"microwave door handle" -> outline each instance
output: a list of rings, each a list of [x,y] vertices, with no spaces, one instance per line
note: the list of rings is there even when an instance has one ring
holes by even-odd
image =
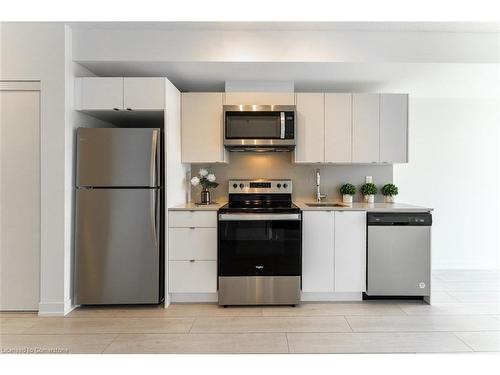
[[[283,139],[285,138],[285,112],[280,112],[280,138]]]

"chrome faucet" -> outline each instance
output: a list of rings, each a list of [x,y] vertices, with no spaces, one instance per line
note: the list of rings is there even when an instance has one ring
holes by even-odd
[[[316,169],[316,198],[317,202],[322,202],[320,201],[328,195],[324,194],[321,193],[320,184],[321,177],[320,176],[320,168]]]

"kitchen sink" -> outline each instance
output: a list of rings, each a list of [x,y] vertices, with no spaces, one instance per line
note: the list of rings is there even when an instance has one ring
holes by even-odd
[[[349,205],[340,203],[324,202],[316,202],[312,203],[305,203],[307,206],[312,207],[349,207]]]

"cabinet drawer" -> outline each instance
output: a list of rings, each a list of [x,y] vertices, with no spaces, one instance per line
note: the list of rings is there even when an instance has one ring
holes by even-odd
[[[217,228],[199,228],[193,227],[191,228],[169,228],[169,260],[217,260]]]
[[[212,293],[217,291],[217,261],[169,261],[169,292],[174,293]]]
[[[196,227],[217,228],[217,211],[170,211],[169,214],[169,227],[173,228],[178,227],[183,227],[188,228],[192,227]]]

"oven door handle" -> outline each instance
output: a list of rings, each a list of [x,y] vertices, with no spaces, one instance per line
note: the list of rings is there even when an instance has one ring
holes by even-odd
[[[219,214],[219,221],[286,221],[290,221],[301,220],[301,214],[260,214],[256,213],[254,214],[250,213],[246,214],[245,212],[240,214]]]

